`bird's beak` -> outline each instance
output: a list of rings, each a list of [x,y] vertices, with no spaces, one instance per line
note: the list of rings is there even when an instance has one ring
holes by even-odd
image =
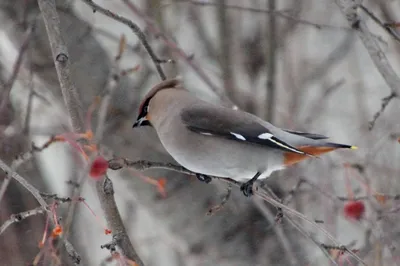
[[[132,128],[143,126],[148,125],[149,123],[149,122],[146,116],[138,118],[134,124],[133,124]]]

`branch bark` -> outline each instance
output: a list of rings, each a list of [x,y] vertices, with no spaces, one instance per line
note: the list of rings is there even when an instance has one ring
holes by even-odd
[[[60,26],[60,20],[57,13],[55,1],[38,0],[39,7],[42,14],[48,35],[54,62],[66,108],[67,108],[73,126],[74,132],[81,132],[84,130],[84,126],[82,112],[82,108],[78,96],[77,90],[71,78],[70,71],[70,64],[68,51],[65,43],[61,35]]]
[[[72,121],[73,131],[76,133],[82,132],[84,128],[84,122],[77,91],[71,79],[69,57],[67,48],[61,35],[60,26],[60,21],[57,13],[55,0],[38,0],[38,5],[43,17],[52,52],[55,65],[63,97],[68,111]],[[140,266],[144,265],[142,261],[136,252],[127,234],[114,198],[111,181],[107,177],[103,179],[104,183],[100,182],[96,185],[96,190],[108,224],[112,231],[115,237],[116,233],[121,240],[117,243],[123,254],[130,259],[134,261]]]

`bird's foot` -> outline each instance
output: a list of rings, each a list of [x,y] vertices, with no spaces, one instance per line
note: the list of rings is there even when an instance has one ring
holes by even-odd
[[[196,174],[197,179],[208,184],[209,183],[213,180],[212,179],[210,176],[197,173]]]
[[[246,197],[249,197],[253,195],[253,187],[254,181],[251,180],[241,184],[240,189]]]

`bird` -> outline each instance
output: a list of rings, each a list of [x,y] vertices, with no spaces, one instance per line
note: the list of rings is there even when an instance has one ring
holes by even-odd
[[[240,110],[207,102],[197,97],[184,87],[180,78],[171,78],[160,82],[147,93],[140,104],[137,118],[132,128],[147,126],[153,127],[166,151],[182,166],[195,173],[198,179],[207,183],[211,181],[211,176],[230,178],[241,183],[240,189],[246,197],[250,197],[253,193],[253,185],[256,180],[269,177],[272,172],[283,169],[300,162],[308,158],[317,157],[322,154],[339,149],[358,149],[355,146],[329,142],[327,137],[323,135],[279,128],[250,113]]]

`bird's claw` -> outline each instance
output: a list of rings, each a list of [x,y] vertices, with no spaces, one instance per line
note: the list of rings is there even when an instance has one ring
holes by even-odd
[[[241,183],[240,189],[246,197],[249,197],[253,195],[253,184],[254,182],[249,181],[247,182],[246,182],[242,184]]]
[[[197,173],[196,175],[197,179],[208,184],[209,183],[213,180],[212,179],[210,176]]]

